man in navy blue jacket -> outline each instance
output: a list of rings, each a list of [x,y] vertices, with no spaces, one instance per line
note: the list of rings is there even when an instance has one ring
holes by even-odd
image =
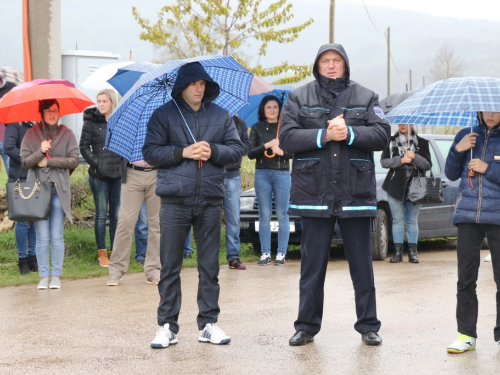
[[[181,304],[180,272],[182,266],[184,245],[189,231],[193,225],[198,257],[199,282],[197,299],[199,310],[197,321],[199,332],[198,341],[215,344],[227,344],[231,340],[216,324],[220,309],[218,303],[220,286],[218,282],[220,241],[225,172],[223,167],[240,162],[244,150],[230,113],[212,102],[219,94],[219,87],[206,72],[198,61],[181,66],[172,93],[172,100],[155,110],[149,122],[143,151],[144,159],[148,164],[158,167],[156,194],[161,197],[160,220],[160,258],[162,266],[159,285],[160,302],[158,310],[158,323],[160,327],[151,343],[151,348],[164,348],[177,343],[178,320]]]
[[[371,218],[376,217],[377,207],[373,151],[386,149],[390,141],[390,125],[383,118],[383,112],[378,103],[378,96],[372,91],[350,80],[350,68],[346,52],[340,44],[326,44],[319,49],[313,68],[315,80],[291,92],[283,109],[282,124],[279,135],[280,147],[286,152],[294,154],[292,174],[290,213],[302,216],[300,299],[298,317],[294,324],[296,332],[289,341],[289,345],[298,346],[310,343],[321,328],[324,298],[324,283],[335,223],[339,224],[355,293],[357,320],[353,328],[362,335],[363,342],[368,345],[379,345],[382,341],[378,333],[381,324],[377,317],[375,288],[371,252]]]

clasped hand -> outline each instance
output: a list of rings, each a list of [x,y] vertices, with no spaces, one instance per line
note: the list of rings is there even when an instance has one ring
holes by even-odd
[[[206,161],[210,158],[211,152],[210,145],[205,141],[201,141],[193,144],[183,149],[183,157],[195,160],[199,160]]]
[[[471,159],[468,165],[469,170],[476,171],[474,172],[484,173],[488,167],[488,163],[485,162],[480,159],[474,158],[476,159]]]
[[[415,158],[415,154],[413,151],[409,150],[407,150],[404,157],[401,158],[401,163],[404,164],[408,164],[412,163]]]
[[[474,147],[476,143],[476,138],[479,134],[471,132],[463,137],[461,141],[455,146],[456,151],[461,152],[463,152],[470,149]]]
[[[325,138],[325,142],[332,141],[341,141],[347,139],[348,130],[344,119],[342,114],[332,119],[327,121],[328,123],[327,132]]]

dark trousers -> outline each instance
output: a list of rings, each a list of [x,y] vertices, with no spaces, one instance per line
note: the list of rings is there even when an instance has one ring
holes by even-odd
[[[312,335],[316,335],[320,331],[323,313],[324,297],[324,283],[334,229],[337,218],[302,218],[301,268],[299,314],[294,324],[296,330],[302,330]],[[371,231],[370,218],[350,218],[348,219],[338,219],[344,245],[345,254],[349,265],[350,273],[354,288],[357,320],[354,326],[355,330],[361,334],[372,331],[378,332],[381,325],[376,313],[376,299],[371,250]]]
[[[478,316],[478,301],[476,291],[479,267],[481,260],[480,252],[481,244],[485,235],[488,241],[492,258],[492,263],[495,282],[497,286],[496,299],[496,310],[497,314],[496,323],[494,330],[494,341],[500,341],[500,230],[500,226],[496,225],[465,223],[456,225],[458,229],[457,244],[458,276],[457,289],[457,305],[456,314],[458,329],[459,333],[474,337],[477,337],[477,333],[476,328]]]
[[[197,300],[199,311],[197,318],[198,329],[202,330],[207,323],[216,323],[220,310],[218,303],[220,287],[218,282],[219,264],[219,253],[221,230],[222,206],[191,207],[182,205],[168,204],[162,204],[160,210],[160,252],[161,270],[159,286],[160,302],[158,309],[158,324],[161,326],[169,322],[171,331],[175,333],[179,332],[178,318],[181,306],[181,282],[180,275],[183,259],[183,254],[186,240],[192,224],[197,248],[197,254],[199,278]]]

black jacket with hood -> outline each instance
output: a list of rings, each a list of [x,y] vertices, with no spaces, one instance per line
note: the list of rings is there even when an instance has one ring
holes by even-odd
[[[248,155],[249,151],[250,151],[251,145],[248,134],[248,128],[245,121],[241,118],[236,115],[232,117],[243,146],[243,156]],[[241,158],[240,161],[236,164],[225,167],[226,173],[226,178],[232,178],[240,176]]]
[[[106,135],[107,123],[105,116],[99,112],[98,108],[92,107],[84,110],[83,115],[84,122],[80,140],[80,150],[81,154],[90,166],[88,172],[92,176],[99,178],[117,178],[121,176],[121,166],[122,162],[120,156],[110,151],[104,149],[105,139]]]
[[[225,192],[224,184],[225,172],[224,167],[240,162],[243,154],[243,146],[230,113],[212,102],[219,95],[219,87],[206,72],[199,62],[195,62],[184,65],[179,69],[172,93],[172,100],[161,106],[154,111],[148,123],[147,132],[143,149],[144,160],[150,165],[158,167],[156,194],[162,198],[162,203],[182,204],[190,206],[222,205]],[[198,160],[184,159],[182,155],[183,149],[194,143],[187,125],[197,142],[204,141],[210,144],[211,154],[209,160],[203,162],[201,169],[198,168]],[[189,84],[203,79],[206,83],[201,107],[195,111],[182,99],[182,92]]]
[[[378,96],[372,91],[350,80],[350,66],[345,50],[340,44],[328,44],[320,47],[314,63],[313,72],[315,80],[291,92],[284,107],[279,138],[282,149],[295,155],[293,159],[290,213],[306,217],[375,217],[377,210],[374,160],[373,151],[385,150],[390,140],[390,124],[383,118],[383,112],[378,103]],[[337,79],[331,79],[320,75],[318,69],[318,60],[321,54],[329,50],[337,51],[344,59],[346,71],[344,76]],[[347,140],[324,142],[328,125],[327,120],[332,119],[343,114],[348,130]]]

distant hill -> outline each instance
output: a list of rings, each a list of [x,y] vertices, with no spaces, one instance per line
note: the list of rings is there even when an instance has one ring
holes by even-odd
[[[422,77],[428,74],[437,51],[445,42],[458,53],[466,64],[465,75],[500,77],[500,22],[476,20],[462,20],[443,17],[435,17],[419,13],[382,7],[368,6],[371,17],[379,31],[376,31],[369,19],[363,6],[342,0],[336,0],[336,13],[335,40],[346,48],[350,61],[353,79],[379,93],[381,98],[387,95],[387,47],[383,33],[389,25],[391,29],[391,50],[397,69],[391,65],[391,93],[403,91],[408,80],[408,71],[412,69],[414,91],[422,87]],[[119,53],[123,60],[127,59],[129,50],[133,50],[133,58],[137,61],[151,61],[154,57],[154,49],[146,42],[139,40],[140,28],[132,17],[131,6],[135,5],[152,21],[156,21],[156,11],[172,0],[150,0],[141,3],[136,0],[121,0],[118,8],[115,1],[87,0],[83,2],[61,1],[62,18],[62,49],[74,49],[77,41],[80,49],[108,51]],[[292,0],[295,17],[292,23],[299,23],[311,17],[316,21],[304,31],[293,45],[272,44],[267,55],[260,62],[265,66],[272,66],[283,61],[299,64],[312,63],[320,45],[328,42],[329,4],[327,0]],[[2,12],[10,17],[3,17],[0,32],[0,50],[4,51],[0,59],[0,65],[10,65],[22,70],[22,39],[21,2],[2,0]],[[252,56],[255,50],[249,42],[246,55]],[[426,77],[426,84],[431,83]]]

